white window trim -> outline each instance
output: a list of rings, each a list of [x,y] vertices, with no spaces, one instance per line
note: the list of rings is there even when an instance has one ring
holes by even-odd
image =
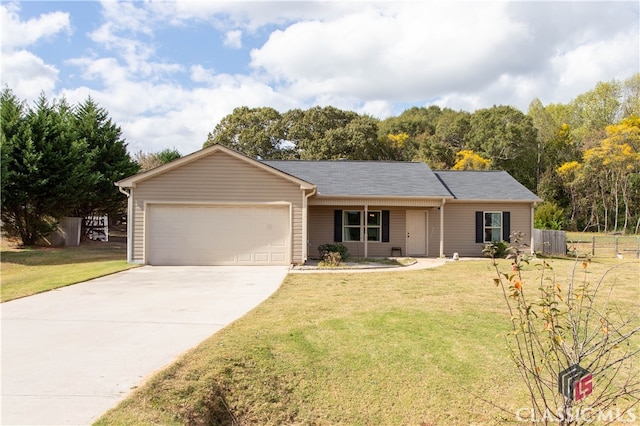
[[[368,212],[367,210],[367,215],[373,213],[377,213],[378,215],[379,221],[379,225],[367,225],[366,228],[369,229],[377,229],[379,230],[378,235],[378,239],[376,240],[369,240],[368,237],[368,231],[366,236],[365,237],[368,242],[372,242],[374,243],[379,242],[377,243],[382,242],[382,211],[380,210],[369,210]],[[362,220],[364,221],[368,221],[368,215],[367,218]]]
[[[371,243],[378,243],[382,242],[382,210],[370,210],[366,211],[366,214],[374,213],[378,213],[380,224],[372,226],[367,226],[366,222],[365,211],[363,210],[343,210],[342,230],[343,242],[364,242],[365,240]],[[345,230],[348,228],[357,228],[358,226],[360,230],[360,240],[347,240]],[[346,218],[348,213],[360,213],[360,225],[348,225]],[[379,229],[377,240],[368,240],[368,236],[367,229]]]
[[[486,229],[499,229],[500,233],[499,232],[500,238],[496,241],[501,241],[503,233],[504,225],[504,217],[502,211],[484,211],[483,214],[483,229],[484,243],[491,243],[495,241],[493,240],[486,241]],[[500,227],[486,226],[486,214],[500,214]]]
[[[344,242],[358,242],[362,241],[363,226],[362,225],[362,218],[364,214],[363,211],[357,210],[343,210],[342,215],[343,213],[342,224],[342,238]],[[353,228],[360,228],[360,240],[351,240],[346,238],[347,236],[346,230]],[[360,221],[359,225],[349,225],[347,222],[347,217],[349,213],[359,213]]]

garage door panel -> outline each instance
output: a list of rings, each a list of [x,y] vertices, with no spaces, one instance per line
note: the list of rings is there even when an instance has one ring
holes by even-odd
[[[231,265],[272,264],[285,265],[289,263],[290,249],[290,229],[289,210],[287,206],[251,207],[191,206],[162,205],[151,205],[149,209],[147,263],[158,265]]]
[[[275,263],[281,262],[285,262],[286,260],[286,258],[285,253],[278,253],[274,252],[273,254],[272,252],[272,259],[271,257],[272,262],[277,262]]]

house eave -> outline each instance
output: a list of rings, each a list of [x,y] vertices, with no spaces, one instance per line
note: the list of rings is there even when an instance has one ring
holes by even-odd
[[[321,196],[317,195],[309,199],[309,206],[353,206],[372,205],[394,207],[439,207],[444,199],[450,199],[453,197],[430,197],[408,196],[401,197],[393,196],[370,196],[366,195],[354,196],[331,196],[327,195]]]
[[[453,199],[454,197],[449,195],[445,196],[409,196],[387,195],[360,195],[356,194],[350,195],[342,195],[321,194],[319,193],[314,197],[319,198],[344,199],[389,199],[409,200],[422,199],[436,200],[449,199]]]

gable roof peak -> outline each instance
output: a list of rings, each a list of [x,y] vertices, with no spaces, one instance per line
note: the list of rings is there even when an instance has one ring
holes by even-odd
[[[250,163],[298,184],[305,189],[314,189],[314,185],[296,176],[290,175],[239,152],[217,143],[197,151],[150,170],[122,179],[114,184],[121,188],[131,188],[144,181],[186,165],[192,162],[220,152],[245,162]]]

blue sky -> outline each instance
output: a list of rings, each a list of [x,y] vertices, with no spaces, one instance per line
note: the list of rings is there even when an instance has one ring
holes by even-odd
[[[16,2],[0,0],[1,57],[0,80],[21,98],[33,102],[42,91],[50,98],[66,97],[71,103],[82,102],[89,95],[107,110],[122,130],[131,151],[157,152],[165,148],[176,148],[185,155],[200,148],[214,126],[237,106],[270,106],[283,112],[289,109],[331,105],[381,118],[399,114],[408,107],[436,105],[469,111],[494,105],[511,105],[525,111],[536,96],[545,104],[569,102],[579,94],[592,89],[598,81],[623,80],[640,71],[640,23],[638,2],[580,2],[380,1],[281,2],[265,1],[147,1],[143,2],[45,1]]]

